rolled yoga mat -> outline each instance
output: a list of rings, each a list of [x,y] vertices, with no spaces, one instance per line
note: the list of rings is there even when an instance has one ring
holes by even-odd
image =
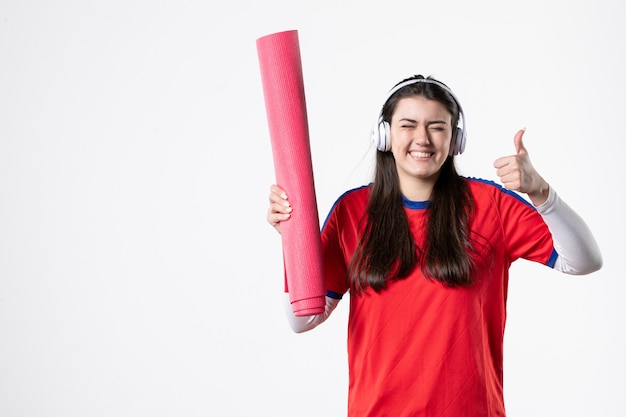
[[[320,229],[312,165],[307,114],[298,34],[296,30],[271,34],[257,39],[257,49],[259,61],[277,185],[287,192],[293,211],[291,218],[280,224],[285,275],[285,287],[288,292],[293,313],[297,316],[304,316],[322,313],[325,307],[325,284],[323,270]]]

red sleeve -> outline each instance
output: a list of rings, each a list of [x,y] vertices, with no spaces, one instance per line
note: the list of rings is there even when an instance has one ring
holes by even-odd
[[[552,236],[545,222],[536,209],[519,195],[503,188],[499,194],[498,203],[506,247],[506,251],[509,255],[511,262],[520,258],[541,263],[545,265],[550,265],[555,254]]]
[[[346,293],[350,288],[347,273],[348,266],[362,234],[363,220],[366,210],[368,194],[368,188],[364,186],[344,193],[334,204],[322,228],[322,250],[324,262],[327,290],[340,296]]]

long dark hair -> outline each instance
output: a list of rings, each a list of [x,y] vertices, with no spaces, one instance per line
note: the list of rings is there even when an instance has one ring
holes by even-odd
[[[469,223],[473,208],[473,200],[466,180],[457,173],[453,156],[449,156],[443,165],[433,190],[427,210],[425,248],[418,248],[412,236],[404,206],[395,161],[392,152],[377,151],[374,178],[368,201],[366,223],[364,233],[349,265],[349,275],[352,291],[358,294],[370,287],[377,292],[385,288],[389,281],[405,278],[419,264],[425,276],[452,287],[472,285],[471,273],[473,268],[473,249],[470,238]],[[455,137],[460,111],[458,104],[452,95],[443,88],[433,83],[417,82],[403,87],[392,95],[383,106],[382,115],[384,120],[390,123],[397,104],[400,99],[411,96],[419,96],[441,102],[452,115],[453,137]],[[400,82],[416,78],[425,79],[420,74]]]

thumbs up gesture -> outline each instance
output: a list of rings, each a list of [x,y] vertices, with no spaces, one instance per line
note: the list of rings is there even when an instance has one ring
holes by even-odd
[[[531,163],[528,152],[523,143],[522,138],[526,129],[520,129],[514,137],[514,142],[516,153],[512,155],[498,158],[494,163],[494,167],[498,170],[496,172],[504,186],[509,189],[527,194],[534,205],[538,206],[544,203],[548,196],[549,185],[539,174],[535,169]]]

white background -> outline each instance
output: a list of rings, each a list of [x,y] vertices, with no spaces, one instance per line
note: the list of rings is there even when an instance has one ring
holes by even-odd
[[[514,131],[527,126],[525,142],[535,166],[592,228],[604,255],[604,269],[587,277],[571,277],[521,260],[512,267],[505,349],[505,393],[509,417],[616,417],[626,415],[625,315],[624,252],[623,166],[626,27],[624,7],[618,0],[540,1],[300,1],[274,0],[241,2],[117,0],[101,1],[4,1],[0,5],[0,416],[345,416],[347,388],[345,299],[331,319],[315,331],[296,336],[288,328],[281,305],[282,265],[280,236],[265,222],[268,192],[274,172],[256,48],[258,37],[286,30],[299,31],[318,204],[322,219],[341,192],[367,181],[372,160],[368,131],[387,91],[399,80],[416,73],[435,76],[450,86],[464,105],[469,139],[466,152],[457,159],[462,174],[494,179],[493,160],[513,152]]]

